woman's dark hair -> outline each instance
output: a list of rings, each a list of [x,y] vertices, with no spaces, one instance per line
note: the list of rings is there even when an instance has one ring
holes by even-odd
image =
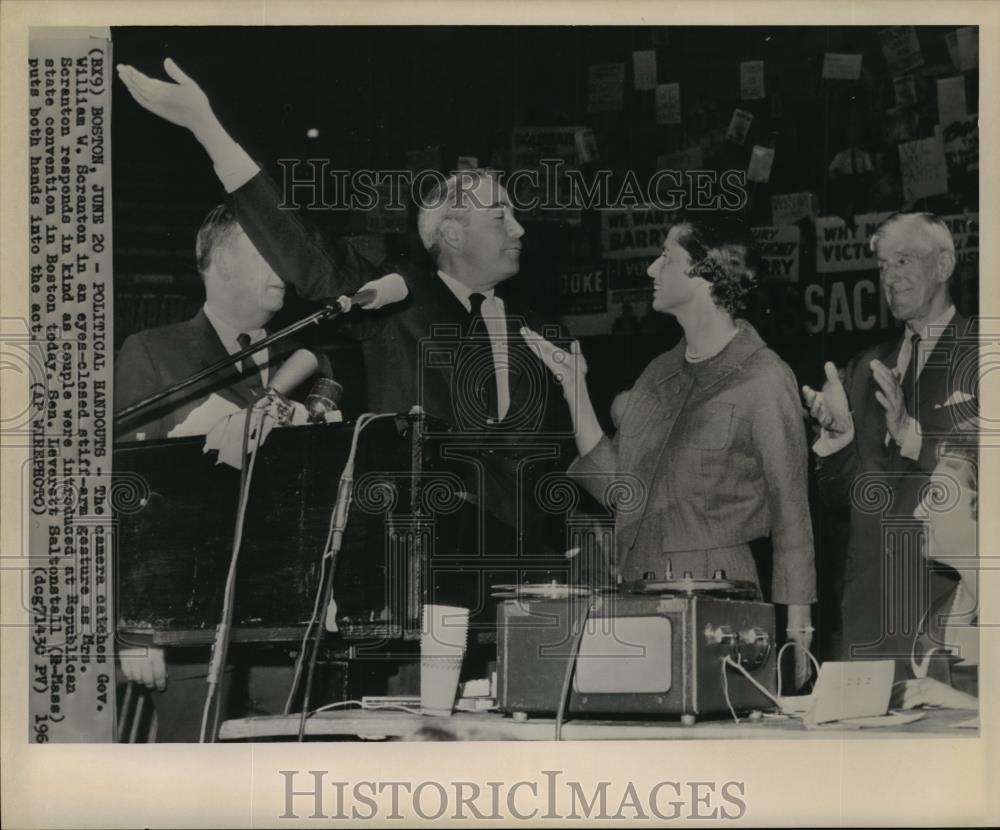
[[[757,285],[757,258],[750,230],[742,220],[731,214],[689,212],[676,223],[681,230],[676,241],[690,256],[693,266],[690,275],[703,277],[711,286],[711,295],[715,304],[735,317],[746,308],[751,294]]]

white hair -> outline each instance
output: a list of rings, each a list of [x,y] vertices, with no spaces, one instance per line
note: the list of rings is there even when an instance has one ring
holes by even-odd
[[[877,243],[890,227],[902,224],[914,226],[937,248],[954,254],[955,247],[951,232],[941,218],[935,214],[927,212],[917,213],[896,213],[887,218],[876,230],[870,241],[870,250],[877,253]]]
[[[471,194],[471,190],[479,186],[483,180],[496,178],[490,170],[478,169],[461,170],[445,179],[436,182],[426,197],[421,198],[417,221],[418,234],[425,248],[436,261],[439,253],[438,233],[443,222],[449,218],[457,218],[461,216],[455,209],[476,206],[475,199]]]

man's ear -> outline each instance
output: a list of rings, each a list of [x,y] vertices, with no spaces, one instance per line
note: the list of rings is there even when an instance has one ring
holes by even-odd
[[[439,227],[439,234],[443,242],[453,249],[460,250],[464,240],[464,228],[461,222],[453,218],[446,218]]]
[[[233,269],[232,265],[233,255],[230,246],[226,245],[219,245],[213,252],[210,271],[214,279],[221,283],[228,283],[231,279]]]
[[[956,263],[956,258],[954,252],[946,250],[939,253],[937,262],[938,278],[940,282],[946,282],[951,276],[954,270]]]

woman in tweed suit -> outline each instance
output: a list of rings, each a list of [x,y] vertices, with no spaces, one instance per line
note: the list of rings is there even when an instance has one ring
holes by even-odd
[[[680,344],[651,362],[631,390],[619,429],[612,440],[603,434],[587,391],[585,361],[576,342],[568,354],[527,329],[522,332],[561,384],[573,419],[578,453],[569,473],[596,497],[616,511],[616,567],[623,580],[637,579],[649,571],[663,579],[668,559],[675,577],[689,570],[695,577],[710,577],[719,568],[731,579],[759,581],[749,543],[770,534],[773,545],[772,601],[788,606],[788,637],[807,647],[811,641],[811,605],[816,599],[813,539],[807,497],[807,443],[797,385],[791,370],[763,341],[751,325],[733,317],[743,308],[757,277],[748,262],[751,239],[740,223],[730,218],[708,220],[695,216],[670,227],[661,254],[647,270],[654,283],[652,309],[675,316],[685,332]],[[804,681],[808,667],[799,649],[796,678]]]

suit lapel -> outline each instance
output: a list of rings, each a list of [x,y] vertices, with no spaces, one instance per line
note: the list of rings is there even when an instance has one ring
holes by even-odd
[[[538,370],[547,371],[531,350],[520,333],[520,327],[527,324],[523,317],[517,314],[516,310],[512,310],[509,302],[504,300],[507,337],[508,363],[508,375],[510,406],[509,415],[522,406],[526,390],[532,388],[536,385],[525,382],[530,378],[539,376]],[[543,376],[540,388],[544,388],[545,379]]]
[[[204,355],[206,359],[203,365],[211,365],[230,355],[202,309],[191,321],[193,342],[192,353]],[[215,393],[243,408],[253,402],[259,396],[254,392],[251,382],[240,373],[233,364],[217,372],[216,381],[210,384]]]
[[[421,292],[422,296],[418,298],[421,305],[432,318],[429,323],[458,323],[462,325],[462,336],[470,318],[469,312],[436,272],[431,272],[423,283],[427,292]]]
[[[956,366],[957,348],[965,328],[965,320],[956,313],[951,322],[942,332],[934,347],[927,356],[922,370],[916,381],[916,412],[910,413],[919,419],[920,414],[946,402],[952,392],[959,388],[962,375],[960,368]]]
[[[865,365],[863,369],[867,377],[867,386],[865,398],[871,405],[864,408],[868,413],[868,422],[865,427],[869,434],[874,445],[882,447],[884,451],[888,450],[885,439],[886,433],[884,410],[874,394],[880,389],[870,365]],[[895,370],[902,344],[902,335],[895,340],[882,344],[876,348],[873,358],[878,360],[891,370]]]

